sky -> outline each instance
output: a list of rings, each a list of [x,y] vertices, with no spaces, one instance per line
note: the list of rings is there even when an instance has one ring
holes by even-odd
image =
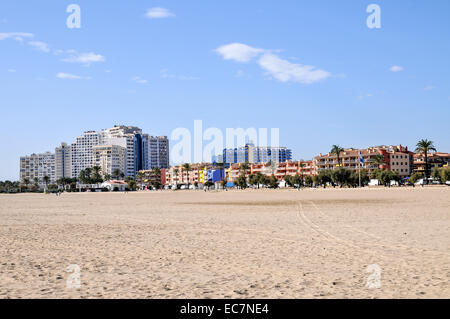
[[[1,0],[0,5],[0,105],[2,124],[0,128],[0,180],[19,179],[19,156],[51,151],[62,142],[72,143],[83,131],[104,129],[119,124],[139,126],[149,134],[170,136],[175,128],[183,127],[193,130],[194,120],[203,120],[203,128],[280,128],[280,145],[292,148],[295,159],[311,159],[320,153],[327,153],[333,144],[358,148],[379,145],[405,145],[411,148],[423,137],[432,140],[439,151],[450,152],[450,19],[450,0],[306,1],[295,0],[159,1],[136,0],[120,1],[91,0],[49,1]],[[81,10],[81,28],[67,28],[67,8],[70,4],[78,4]],[[366,8],[375,3],[381,8],[381,28],[368,28]]]

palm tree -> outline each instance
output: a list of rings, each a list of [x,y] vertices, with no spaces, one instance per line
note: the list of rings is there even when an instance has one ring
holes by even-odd
[[[338,165],[341,166],[341,161],[340,154],[345,151],[344,150],[343,148],[337,145],[333,145],[331,150],[330,153],[331,154],[335,154],[337,158]]]
[[[44,176],[43,179],[45,185],[45,189],[47,189],[48,184],[50,181],[50,177],[48,176]]]
[[[28,186],[30,183],[30,179],[28,178],[24,178],[23,181],[23,183],[28,190]]]
[[[248,162],[244,162],[246,163],[242,163],[240,167],[241,172],[243,173],[244,177],[246,177],[247,173],[250,168],[250,166]]]
[[[180,169],[176,168],[174,170],[175,180],[176,178],[176,184],[178,184],[178,176],[179,170]]]
[[[428,175],[429,170],[428,165],[428,153],[432,151],[436,152],[437,151],[435,147],[433,142],[426,139],[422,139],[417,143],[415,152],[416,151],[417,153],[421,153],[424,155],[425,165],[425,169],[424,173],[426,182],[428,185],[428,179],[429,173]]]
[[[302,161],[299,165],[300,170],[301,174],[301,179],[300,184],[303,185],[304,176],[304,172],[303,169],[305,166],[305,165]]]
[[[122,173],[120,170],[121,169],[114,169],[112,172],[112,177],[113,179],[117,179],[120,178],[120,177]]]
[[[35,187],[39,187],[39,180],[36,176],[33,180],[34,181],[34,185]]]
[[[144,181],[145,175],[142,171],[140,171],[136,173],[136,180],[139,184],[140,189],[141,188]]]
[[[111,175],[109,174],[105,174],[104,177],[105,182],[106,181],[110,181],[111,179]]]
[[[98,166],[94,166],[92,169],[93,172],[92,177],[93,181],[95,184],[102,183],[103,181],[101,174],[101,172],[102,168]]]
[[[191,170],[190,164],[187,163],[183,165],[183,170],[187,172],[187,182],[188,190],[190,185],[189,177],[189,173]]]
[[[377,165],[379,169],[380,167],[386,163],[385,158],[384,156],[380,154],[377,154],[373,156],[371,160],[372,163]]]
[[[161,169],[157,167],[155,167],[152,169],[152,173],[155,175],[161,175]]]

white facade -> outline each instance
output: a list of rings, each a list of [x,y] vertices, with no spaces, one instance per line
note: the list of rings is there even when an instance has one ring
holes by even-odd
[[[118,170],[123,173],[125,169],[126,152],[126,148],[116,145],[100,145],[93,147],[94,166],[97,166],[101,168],[101,173],[104,177],[107,174],[112,176],[114,171]]]
[[[72,178],[72,155],[71,146],[66,144],[67,143],[62,143],[61,146],[55,149],[55,163],[56,177],[55,175],[56,180],[63,178]]]
[[[100,144],[100,133],[92,131],[88,131],[81,136],[76,138],[76,142],[71,145],[72,165],[72,177],[78,177],[81,171],[87,168],[93,168],[93,147]]]
[[[150,170],[154,168],[161,168],[159,169],[169,168],[169,141],[167,136],[159,136],[157,137],[144,134],[142,139],[143,147],[143,170]]]
[[[44,180],[45,176],[49,177],[49,182],[50,184],[55,182],[56,171],[55,168],[55,154],[49,152],[41,154],[33,154],[29,156],[25,156],[20,158],[20,179],[22,183],[26,179],[28,179],[30,183],[33,183],[36,178],[38,179],[38,184],[42,187],[45,185]]]
[[[142,165],[141,142],[142,131],[140,128],[131,126],[115,126],[112,128],[101,131],[101,144],[107,144],[118,145],[126,148],[126,164],[124,172],[125,176],[130,176],[135,177],[137,171],[142,169]]]

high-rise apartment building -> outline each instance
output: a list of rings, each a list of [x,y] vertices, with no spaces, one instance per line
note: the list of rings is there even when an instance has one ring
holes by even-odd
[[[252,144],[246,144],[245,146],[233,149],[224,149],[222,157],[223,162],[228,164],[239,163],[269,163],[267,162],[283,163],[292,160],[292,151],[285,147],[266,147],[256,146]]]
[[[140,128],[132,126],[115,126],[112,128],[101,131],[101,144],[118,145],[126,148],[126,162],[124,174],[127,176],[136,177],[136,172],[143,169],[142,135],[142,131]]]
[[[143,148],[142,146],[143,158],[143,170],[150,170],[154,168],[158,168],[162,169],[169,168],[169,140],[167,136],[151,136],[145,133],[142,138]]]
[[[165,136],[152,137],[147,134],[143,134],[140,128],[132,126],[115,126],[112,128],[106,129],[99,132],[95,131],[88,131],[76,138],[75,142],[70,145],[63,143],[55,149],[55,154],[53,154],[53,163],[45,166],[54,166],[54,173],[48,172],[40,174],[37,168],[39,159],[29,158],[30,159],[21,158],[20,169],[20,174],[28,178],[32,178],[47,175],[51,175],[52,181],[64,178],[78,178],[81,171],[87,168],[91,168],[97,165],[99,158],[94,158],[94,148],[98,146],[106,146],[105,153],[100,152],[100,148],[96,148],[97,156],[107,158],[108,151],[111,151],[110,155],[116,156],[120,148],[125,149],[125,153],[124,166],[116,163],[121,161],[117,158],[113,159],[111,163],[102,162],[105,169],[105,174],[110,174],[110,166],[118,167],[125,176],[135,177],[137,172],[146,169],[159,168],[163,169],[169,167],[169,139]]]
[[[93,165],[101,168],[101,172],[102,176],[109,175],[113,175],[116,170],[123,172],[125,171],[126,161],[126,155],[127,151],[124,147],[116,145],[99,145],[93,147]]]
[[[99,145],[100,145],[100,133],[93,131],[87,131],[83,135],[76,138],[76,142],[71,145],[72,167],[72,177],[78,177],[81,171],[87,168],[93,168],[93,147]]]
[[[55,149],[55,176],[56,180],[63,178],[72,178],[72,155],[71,146],[65,143],[61,143],[63,144]]]
[[[55,154],[48,152],[41,154],[33,154],[29,156],[24,156],[20,158],[20,179],[22,183],[27,178],[32,184],[37,177],[38,182],[41,187],[45,185],[44,178],[46,175],[49,179],[49,183],[54,183],[56,174],[55,173]]]

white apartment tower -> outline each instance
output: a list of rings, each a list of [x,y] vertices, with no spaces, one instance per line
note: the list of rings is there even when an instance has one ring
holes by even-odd
[[[76,138],[76,142],[71,145],[72,167],[72,177],[78,177],[81,171],[87,168],[93,168],[93,147],[100,144],[100,133],[93,131],[88,131],[81,136]]]
[[[144,134],[142,139],[143,147],[142,149],[143,153],[143,170],[150,170],[154,168],[161,168],[159,169],[169,168],[169,140],[167,136],[157,136],[159,137],[151,136],[147,135],[149,134]]]
[[[22,183],[27,178],[32,184],[37,177],[38,182],[41,187],[45,185],[44,180],[45,176],[49,177],[49,183],[54,183],[56,179],[55,178],[55,154],[48,152],[41,154],[33,154],[29,156],[24,156],[20,158],[20,179]]]
[[[107,174],[112,176],[114,171],[118,170],[121,172],[125,172],[126,156],[126,148],[116,145],[99,145],[93,147],[93,156],[94,166],[97,166],[101,168],[101,173],[104,177]]]
[[[71,146],[65,143],[61,143],[63,144],[55,149],[55,160],[56,180],[63,178],[72,178],[72,155]]]
[[[143,169],[142,160],[142,131],[140,128],[132,126],[115,126],[112,128],[101,131],[101,145],[116,145],[121,146],[126,148],[126,157],[125,170],[123,173],[127,176],[136,177],[136,172]]]

